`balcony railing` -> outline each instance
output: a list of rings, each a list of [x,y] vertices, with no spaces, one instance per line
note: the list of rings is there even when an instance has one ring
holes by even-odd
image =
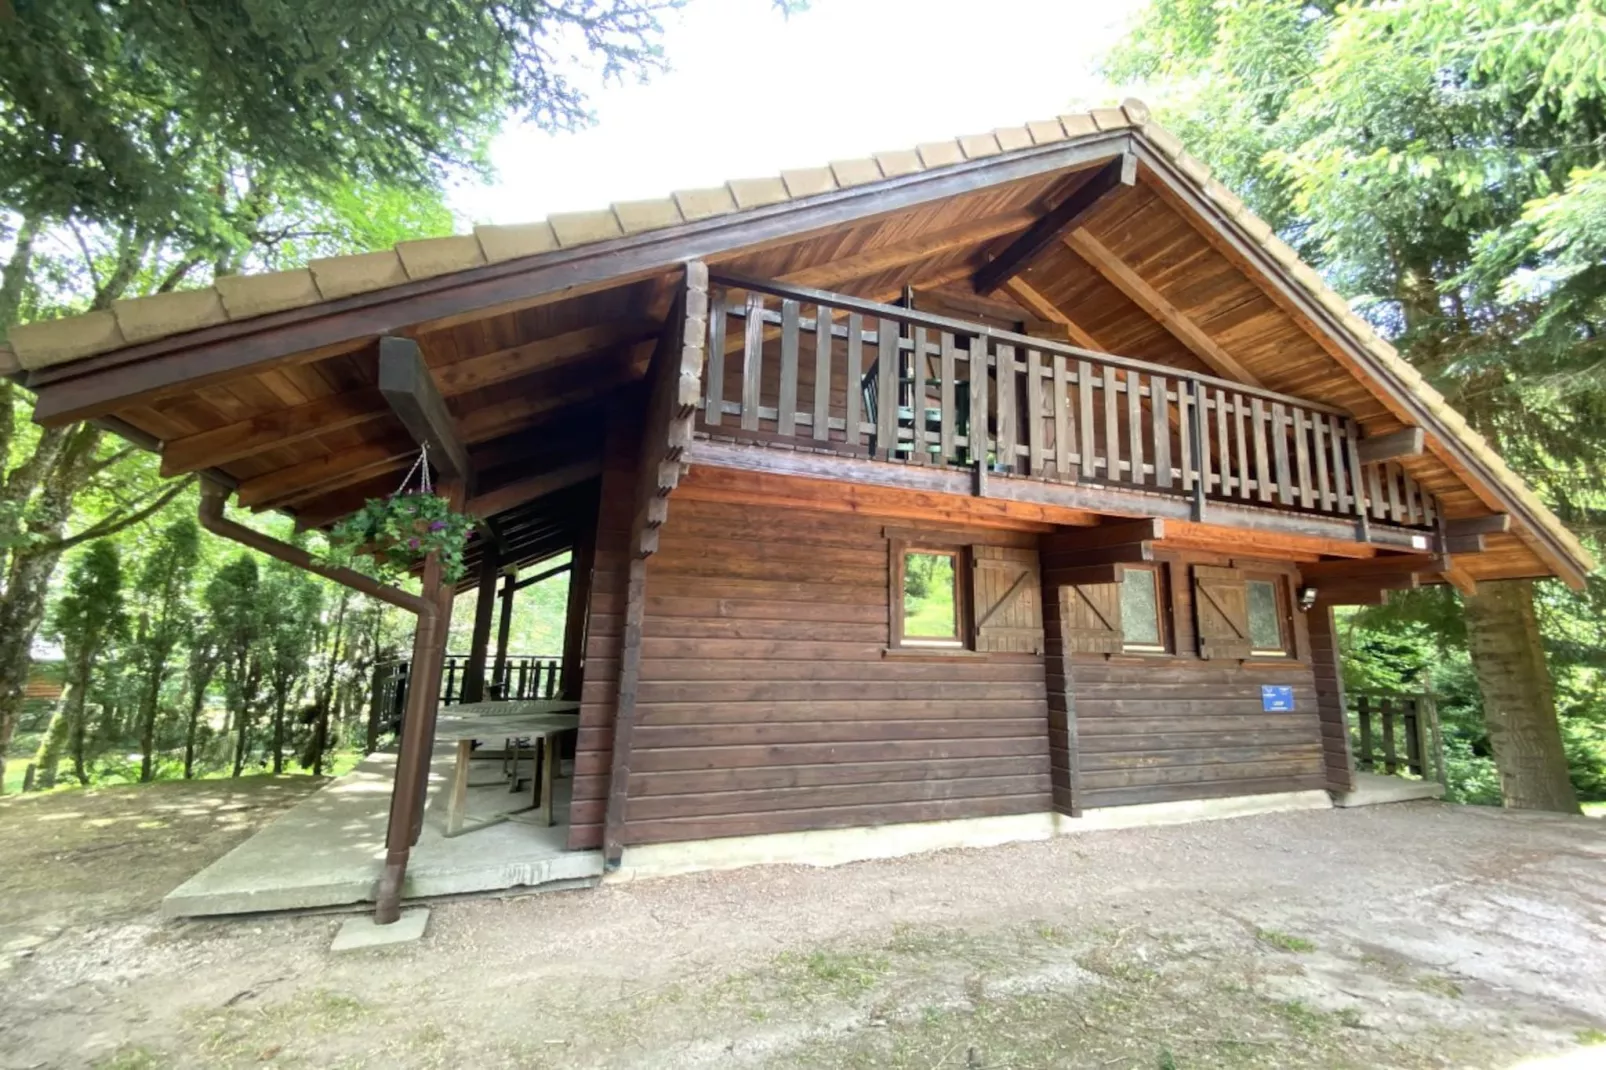
[[[1363,527],[1373,520],[1430,529],[1436,521],[1435,501],[1396,462],[1362,463],[1359,427],[1339,409],[1238,383],[838,294],[715,273],[712,278],[701,428],[712,434],[909,463],[972,467],[1062,482],[1092,482],[1191,497],[1200,516],[1208,499],[1354,518]]]
[[[1360,771],[1390,775],[1404,775],[1446,783],[1446,777],[1441,732],[1435,703],[1432,694],[1373,691],[1351,691],[1346,696],[1355,766]]]
[[[509,655],[500,678],[496,673],[494,656],[485,658],[486,699],[515,700],[556,698],[562,691],[561,658],[555,655]],[[380,735],[398,730],[405,707],[410,660],[398,658],[378,661],[374,666],[371,683],[368,749],[373,749]],[[447,655],[442,669],[440,701],[443,706],[461,702],[463,676],[470,659],[467,654]]]

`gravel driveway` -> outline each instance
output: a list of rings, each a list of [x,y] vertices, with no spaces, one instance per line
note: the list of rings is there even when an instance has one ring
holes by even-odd
[[[164,924],[151,901],[41,929],[10,911],[0,937],[14,948],[0,972],[0,1067],[330,1066],[627,1067],[945,1067],[978,1070],[1037,1067],[1511,1067],[1528,1058],[1553,1058],[1558,1066],[1606,1066],[1606,902],[1606,826],[1597,820],[1416,803],[1357,810],[1309,811],[1151,829],[1093,833],[1036,843],[821,869],[770,867],[517,898],[438,903],[421,944],[335,957],[326,950],[339,920],[328,915]]]

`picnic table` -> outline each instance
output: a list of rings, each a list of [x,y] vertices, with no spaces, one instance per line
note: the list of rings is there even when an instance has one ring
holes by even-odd
[[[558,741],[565,733],[578,732],[579,702],[567,700],[519,700],[475,703],[443,707],[437,717],[437,739],[455,742],[456,752],[448,795],[445,836],[450,837],[506,821],[516,815],[534,811],[533,822],[549,827],[555,823],[553,788],[558,769]],[[512,789],[517,792],[519,754],[528,748],[535,766],[530,805],[516,807],[470,824],[466,816],[471,763],[476,756],[476,744],[501,739],[502,751],[481,751],[479,757],[512,759]]]

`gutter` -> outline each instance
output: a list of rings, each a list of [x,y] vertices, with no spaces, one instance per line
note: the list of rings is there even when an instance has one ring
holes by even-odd
[[[436,602],[411,594],[348,568],[323,564],[309,552],[226,518],[223,511],[231,489],[211,478],[202,479],[198,523],[209,532],[414,614],[419,619],[415,635],[415,667],[420,661],[418,650],[436,646],[442,613]],[[423,708],[414,697],[431,690],[421,685],[409,690],[409,715],[404,718],[386,838],[386,862],[376,895],[375,921],[384,925],[398,920],[401,896],[410,849],[415,839],[414,828],[421,813],[435,726],[433,716],[423,716]]]

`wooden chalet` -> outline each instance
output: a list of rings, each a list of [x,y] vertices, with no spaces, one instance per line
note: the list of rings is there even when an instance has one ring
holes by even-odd
[[[444,485],[484,522],[465,586],[480,588],[474,655],[486,660],[500,576],[568,551],[576,564],[561,689],[580,703],[567,843],[630,869],[633,859],[831,856],[834,830],[872,826],[923,845],[1046,834],[1116,808],[1234,799],[1301,800],[1354,783],[1331,608],[1380,600],[1391,589],[1553,575],[1577,587],[1594,564],[1572,536],[1429,385],[1134,100],[1121,106],[822,167],[328,260],[15,330],[11,352],[46,424],[93,418],[160,452],[165,475],[199,472],[244,508],[289,510],[305,528],[324,527],[393,486],[426,442]],[[396,601],[421,614],[416,665],[440,656],[451,593],[431,568],[421,594]],[[408,801],[423,789],[400,762],[391,859],[405,864]],[[433,714],[418,687],[404,745],[427,749]]]

